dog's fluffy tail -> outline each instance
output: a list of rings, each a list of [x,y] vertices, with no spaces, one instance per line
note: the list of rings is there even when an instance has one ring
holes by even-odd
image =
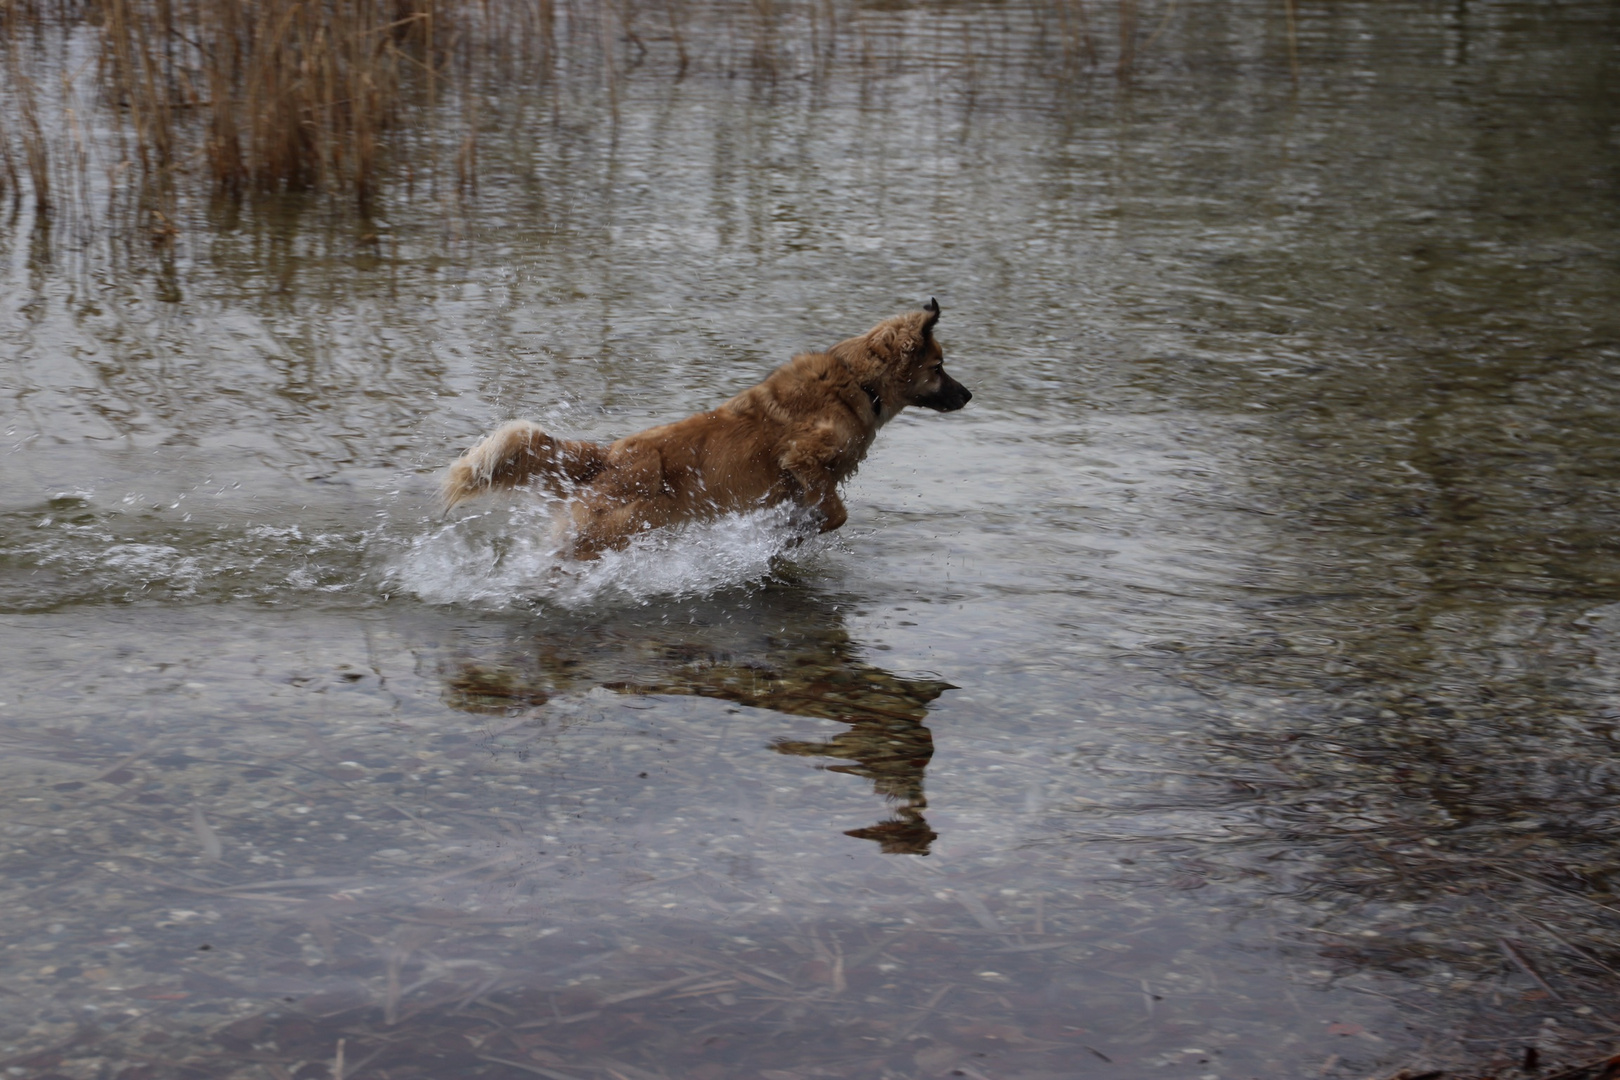
[[[443,484],[443,497],[447,509],[491,489],[516,487],[534,480],[554,494],[566,495],[579,485],[587,483],[601,471],[606,461],[607,448],[592,442],[554,439],[531,421],[510,421],[468,450],[452,466]]]

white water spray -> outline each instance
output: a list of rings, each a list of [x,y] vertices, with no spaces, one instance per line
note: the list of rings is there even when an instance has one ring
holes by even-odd
[[[574,609],[596,603],[645,603],[654,598],[698,595],[768,577],[774,558],[816,536],[815,525],[792,507],[779,506],[640,534],[623,550],[605,552],[596,560],[581,561],[565,558],[566,537],[555,521],[557,504],[499,505],[479,515],[445,524],[413,540],[385,569],[385,585],[431,602],[496,607],[540,601]]]

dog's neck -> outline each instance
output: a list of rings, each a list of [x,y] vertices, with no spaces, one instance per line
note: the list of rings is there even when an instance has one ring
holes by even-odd
[[[881,427],[885,421],[882,398],[878,390],[870,383],[860,381],[858,376],[845,357],[841,355],[836,347],[831,354],[843,368],[850,378],[865,395],[873,410],[875,426]]]
[[[875,419],[881,424],[883,418],[883,410],[881,396],[871,385],[862,384],[860,388],[866,395],[872,407]]]

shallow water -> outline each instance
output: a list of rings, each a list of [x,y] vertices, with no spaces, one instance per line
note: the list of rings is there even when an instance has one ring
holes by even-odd
[[[1033,71],[841,70],[809,80],[629,75],[610,100],[578,90],[565,111],[515,90],[489,108],[480,194],[464,206],[396,196],[368,226],[296,199],[246,208],[183,236],[173,274],[125,266],[34,233],[25,212],[2,234],[5,467],[0,474],[0,898],[0,1062],[18,1076],[732,1077],[1373,1076],[1581,1061],[1606,1051],[1620,1033],[1620,771],[1620,504],[1617,19],[1609,4],[1344,4],[1300,14],[1300,80],[1292,84],[1280,13],[1263,4],[1186,5],[1123,84],[1103,68],[1058,84]],[[948,364],[976,396],[961,414],[901,416],[846,491],[850,524],[809,542],[772,514],[684,531],[583,569],[556,560],[545,506],[497,499],[443,519],[432,497],[441,466],[501,418],[530,416],[565,434],[604,438],[711,405],[799,350],[823,346],[937,295]],[[926,34],[905,10],[869,15]]]

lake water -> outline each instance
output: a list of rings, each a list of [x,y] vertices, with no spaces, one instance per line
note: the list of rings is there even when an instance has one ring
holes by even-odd
[[[0,1067],[25,1077],[975,1077],[1383,1077],[1435,1069],[1510,1077],[1599,1057],[1620,1040],[1620,95],[1620,12],[1599,1],[1300,4],[1294,76],[1281,3],[1144,6],[1136,67],[1121,80],[1099,22],[1096,59],[1022,66],[1017,5],[857,12],[889,54],[788,73],[628,71],[617,84],[489,91],[477,196],[391,187],[371,222],[303,196],[198,211],[169,264],[120,260],[36,228],[25,204],[0,234],[4,463],[0,476]],[[824,347],[937,296],[949,370],[975,393],[967,410],[896,419],[846,492],[848,526],[797,547],[790,524],[766,514],[658,537],[583,569],[554,557],[546,508],[520,497],[439,514],[436,479],[457,452],[506,417],[530,417],[565,435],[605,439],[713,405],[801,350]],[[983,33],[987,59],[926,59]]]

